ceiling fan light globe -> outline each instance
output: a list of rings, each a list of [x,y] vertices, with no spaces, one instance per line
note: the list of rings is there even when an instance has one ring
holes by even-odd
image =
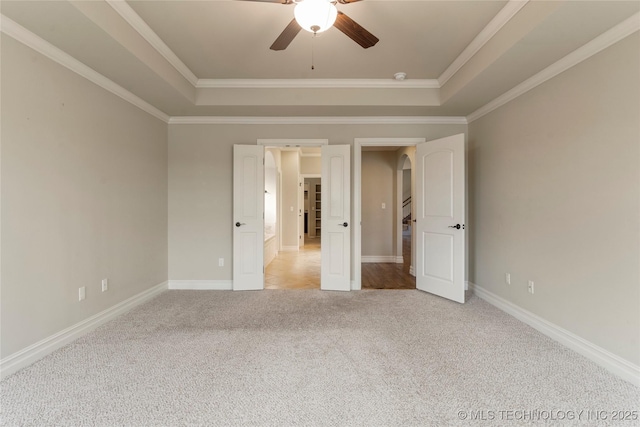
[[[316,33],[320,33],[325,31],[333,25],[337,17],[337,9],[335,5],[326,0],[304,0],[296,4],[294,11],[294,16],[301,28],[309,32]]]

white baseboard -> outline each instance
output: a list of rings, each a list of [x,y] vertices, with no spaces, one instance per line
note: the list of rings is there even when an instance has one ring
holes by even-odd
[[[168,285],[168,289],[173,290],[233,290],[233,280],[169,280]]]
[[[297,246],[283,246],[281,249],[282,252],[291,252],[295,251],[295,252],[299,251],[299,247]]]
[[[0,360],[0,380],[4,378],[48,355],[54,351],[90,332],[99,326],[107,322],[167,290],[168,282],[164,282],[125,300],[105,310],[32,345]]]
[[[403,256],[396,256],[395,263],[401,264],[405,263],[404,262]]]
[[[395,256],[361,256],[361,263],[397,263],[397,257]],[[399,258],[401,259],[400,263],[402,263],[402,257]]]
[[[525,323],[547,336],[584,356],[623,379],[635,385],[640,387],[640,367],[572,333],[518,306],[495,294],[469,281],[473,291],[477,296]]]
[[[416,276],[414,266],[412,265],[411,264],[409,272],[410,274],[411,275],[415,277]]]

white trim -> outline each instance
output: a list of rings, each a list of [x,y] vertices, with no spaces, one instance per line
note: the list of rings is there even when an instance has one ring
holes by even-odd
[[[198,79],[196,86],[199,89],[234,88],[256,88],[279,89],[331,88],[380,89],[439,89],[440,85],[439,81],[435,79],[413,79],[401,81],[397,81],[392,79]]]
[[[473,112],[467,118],[469,123],[478,119],[504,105],[532,89],[564,72],[637,31],[640,30],[640,11],[618,25],[607,31],[546,68]]]
[[[325,145],[328,145],[329,141],[328,139],[257,139],[257,145],[262,145],[272,147],[298,147],[302,146],[313,147]]]
[[[354,271],[354,285],[351,289],[361,289],[362,281],[361,269],[362,257],[361,253],[362,249],[362,227],[361,223],[362,219],[362,185],[361,181],[362,173],[362,146],[413,146],[419,143],[425,142],[426,138],[354,138],[354,155],[353,163],[354,167],[353,190],[353,220],[354,240],[352,268]]]
[[[403,177],[403,164],[410,156],[405,155],[398,158],[395,170],[396,180],[396,185],[395,192],[396,190],[395,205],[396,215],[394,227],[396,232],[395,245],[396,254],[397,253],[403,254],[404,237],[403,232],[403,197],[404,199],[403,190],[403,186],[405,183]]]
[[[395,259],[395,263],[400,264],[404,264],[404,260],[403,256],[396,256]]]
[[[361,255],[361,263],[398,263],[402,263],[402,257],[399,257],[401,261],[399,262],[398,261],[398,257],[394,256],[367,256],[363,255],[362,257]]]
[[[26,29],[4,15],[0,15],[0,31],[20,42],[48,58],[74,72],[95,84],[119,97],[155,117],[169,124],[170,119],[168,115],[112,81],[48,42]]]
[[[441,124],[445,125],[454,124],[467,125],[467,117],[455,116],[360,116],[347,117],[339,116],[274,117],[264,117],[256,116],[252,117],[232,116],[174,116],[169,119],[169,124],[230,124],[253,125],[315,125],[319,124],[336,125],[385,124],[414,124],[418,125]]]
[[[413,265],[411,265],[409,271],[410,275],[414,276],[415,278],[416,273],[415,275],[415,270]]]
[[[90,332],[99,326],[107,322],[167,290],[167,281],[153,287],[123,301],[105,310],[42,340],[28,347],[0,360],[0,378],[3,379],[12,374],[46,356],[56,350]]]
[[[198,82],[198,78],[178,57],[147,24],[124,0],[105,0],[134,30],[135,30],[161,55],[188,81],[195,86]]]
[[[473,292],[480,298],[527,324],[545,335],[584,356],[618,376],[636,386],[640,386],[640,367],[578,336],[573,333],[550,322],[475,284],[470,282]]]
[[[528,0],[510,0],[474,39],[438,78],[439,86],[444,86],[453,75],[457,72],[501,29],[527,4]]]
[[[299,247],[297,246],[283,246],[281,249],[282,252],[297,252],[299,251]]]
[[[232,280],[169,280],[168,285],[169,290],[232,290]]]

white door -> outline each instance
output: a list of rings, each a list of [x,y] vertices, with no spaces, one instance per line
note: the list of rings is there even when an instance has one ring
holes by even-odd
[[[462,303],[465,301],[464,287],[465,257],[465,158],[464,135],[460,134],[449,137],[418,144],[416,152],[416,268],[416,288]]]
[[[350,145],[324,145],[321,152],[322,165],[321,174],[321,289],[347,291],[351,290],[350,279],[351,247],[350,180]]]
[[[305,245],[304,238],[304,179],[299,176],[298,197],[298,237],[299,235],[298,244],[298,248],[300,249]]]
[[[233,212],[233,290],[254,290],[263,289],[264,285],[264,159],[264,147],[260,146],[240,145],[234,145]]]

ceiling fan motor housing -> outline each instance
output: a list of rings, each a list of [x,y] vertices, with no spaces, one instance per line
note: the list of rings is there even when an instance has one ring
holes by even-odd
[[[304,0],[296,4],[294,11],[295,18],[301,28],[309,32],[316,33],[323,32],[332,27],[337,17],[337,9],[334,4],[326,0]]]

